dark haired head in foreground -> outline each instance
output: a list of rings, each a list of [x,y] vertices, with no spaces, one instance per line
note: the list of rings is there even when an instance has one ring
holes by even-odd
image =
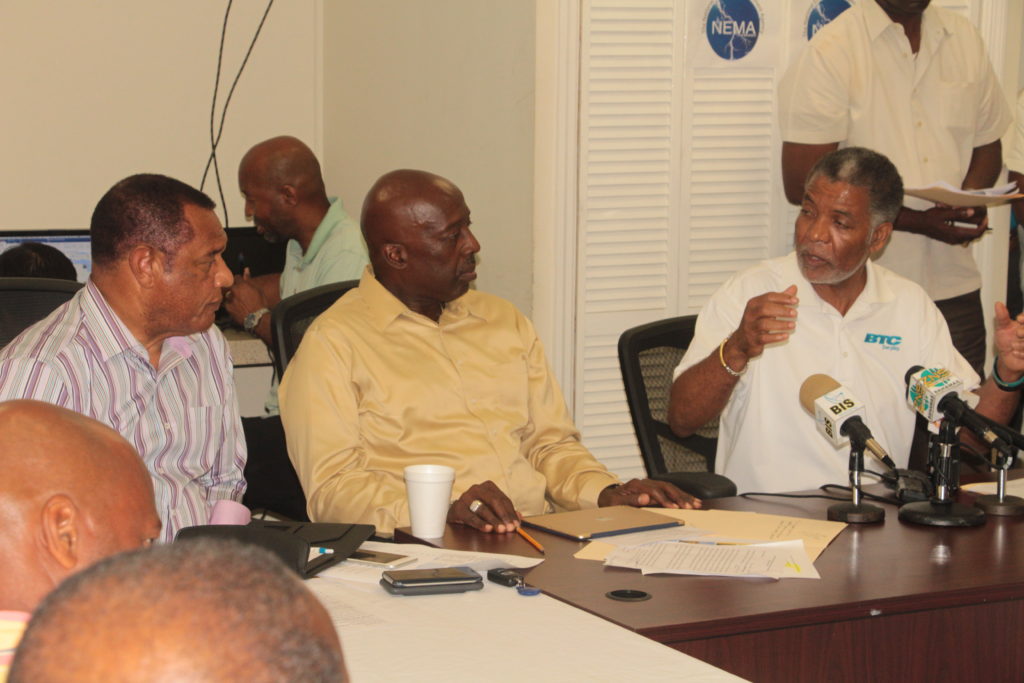
[[[200,539],[114,556],[71,578],[45,600],[33,616],[11,668],[9,681],[118,680],[174,681],[179,680],[270,682],[285,681],[345,681],[346,677],[339,640],[327,612],[298,578],[266,550],[230,541]]]

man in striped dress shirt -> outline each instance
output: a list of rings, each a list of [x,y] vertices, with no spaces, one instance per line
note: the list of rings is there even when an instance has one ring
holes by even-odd
[[[215,204],[204,193],[166,176],[143,174],[123,179],[106,193],[93,212],[91,227],[93,269],[88,283],[69,301],[0,350],[0,400],[22,398],[43,400],[86,414],[114,428],[138,450],[153,478],[156,502],[168,542],[181,527],[207,523],[211,506],[218,499],[240,500],[245,487],[243,476],[245,449],[227,344],[218,329],[212,325],[224,289],[234,281],[221,256],[227,238],[213,209]]]

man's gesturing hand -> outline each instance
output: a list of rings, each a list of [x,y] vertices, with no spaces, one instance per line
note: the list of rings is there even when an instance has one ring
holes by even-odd
[[[224,294],[224,306],[234,322],[241,326],[247,315],[264,307],[269,308],[260,290],[255,286],[251,280],[248,268],[246,268],[241,278],[236,278],[233,285]]]
[[[741,372],[749,360],[762,354],[766,344],[786,341],[794,328],[798,301],[796,295],[797,288],[795,283],[782,292],[769,292],[750,299],[747,303],[739,326],[726,343],[723,352],[725,360],[734,371]]]
[[[505,533],[514,531],[520,522],[521,516],[516,510],[512,502],[491,480],[479,484],[473,485],[451,504],[447,517],[449,523],[467,525],[485,532]]]

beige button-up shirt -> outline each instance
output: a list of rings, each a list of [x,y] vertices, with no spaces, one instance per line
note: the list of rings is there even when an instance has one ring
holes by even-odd
[[[473,485],[491,479],[526,517],[560,508],[595,507],[601,490],[619,481],[583,447],[532,324],[508,301],[472,290],[446,306],[438,322],[410,310],[382,286],[367,267],[360,284],[313,323],[286,372],[281,387],[281,412],[291,458],[307,496],[311,520],[372,523],[383,536],[410,523],[402,470],[411,464],[443,464],[456,469],[452,501]]]

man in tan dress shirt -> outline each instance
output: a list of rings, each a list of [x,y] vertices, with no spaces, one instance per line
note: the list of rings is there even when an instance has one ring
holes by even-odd
[[[281,409],[290,454],[307,497],[311,520],[372,523],[383,536],[410,522],[402,471],[409,464],[444,464],[456,469],[448,520],[491,532],[514,531],[522,515],[617,504],[693,507],[700,503],[668,483],[644,479],[622,484],[582,446],[531,322],[506,300],[471,289],[479,244],[470,230],[470,213],[460,190],[448,180],[422,171],[400,170],[385,174],[371,189],[363,205],[362,226],[371,262],[358,287],[341,299],[311,326],[281,385]]]

